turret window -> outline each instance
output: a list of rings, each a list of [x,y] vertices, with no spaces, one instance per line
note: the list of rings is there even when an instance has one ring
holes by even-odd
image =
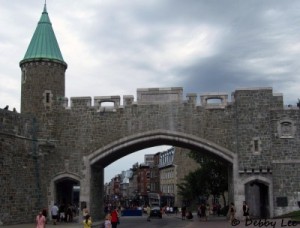
[[[262,143],[260,138],[258,137],[254,137],[251,142],[251,149],[253,154],[257,155],[261,154],[262,149],[262,145],[261,145]]]
[[[50,103],[50,93],[48,91],[46,94],[46,103]]]
[[[22,69],[22,83],[25,83],[26,81],[26,70],[24,69]]]
[[[43,102],[46,107],[50,107],[52,104],[52,99],[53,95],[51,91],[49,90],[45,90],[43,94],[44,100],[43,98]]]

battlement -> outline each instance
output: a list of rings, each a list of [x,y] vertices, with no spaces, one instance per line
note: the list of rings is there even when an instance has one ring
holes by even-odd
[[[224,93],[207,93],[200,96],[201,100],[201,105],[209,109],[221,108],[225,108],[227,105],[228,99],[228,95]],[[209,100],[217,100],[221,101],[217,103],[209,103],[208,104]]]
[[[172,87],[170,88],[143,88],[137,89],[137,101],[139,104],[146,103],[157,103],[182,102],[183,88],[179,87]]]
[[[185,101],[183,98],[183,87],[172,87],[168,88],[141,88],[137,89],[137,100],[135,101],[133,95],[123,95],[123,104],[121,104],[121,98],[119,95],[107,96],[97,96],[92,99],[91,97],[70,97],[70,108],[68,102],[68,98],[62,98],[63,106],[67,109],[81,109],[92,108],[99,112],[115,112],[119,109],[125,108],[129,106],[136,105],[166,104],[184,103],[195,106],[199,106],[205,109],[224,109],[229,105],[234,103],[239,98],[248,99],[252,100],[257,99],[261,101],[265,99],[272,103],[274,108],[283,108],[283,95],[280,93],[273,94],[273,91],[271,87],[250,88],[241,88],[232,93],[231,100],[229,102],[228,94],[224,92],[213,92],[203,93],[199,95],[199,100],[197,93],[187,93]]]

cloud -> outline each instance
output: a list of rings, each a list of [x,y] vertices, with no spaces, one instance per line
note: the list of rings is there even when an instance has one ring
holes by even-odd
[[[300,87],[300,69],[298,61],[300,54],[300,2],[296,0],[254,0],[250,1],[236,0],[221,1],[217,0],[206,1],[202,0],[153,0],[149,1],[131,0],[105,0],[101,1],[95,0],[83,1],[66,0],[62,1],[49,1],[46,6],[64,59],[68,64],[66,75],[66,97],[81,96],[136,95],[136,88],[159,87],[183,87],[185,93],[225,92],[229,94],[239,87],[273,87],[273,91],[283,93],[285,104],[296,104]],[[0,1],[0,61],[1,65],[0,76],[0,107],[10,104],[19,110],[20,100],[21,75],[19,64],[25,53],[43,10],[42,3],[34,0],[16,1]]]

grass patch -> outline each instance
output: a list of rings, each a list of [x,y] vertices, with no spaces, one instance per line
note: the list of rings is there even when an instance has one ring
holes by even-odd
[[[280,216],[274,217],[276,218],[280,218],[278,219],[283,218],[290,218],[294,221],[300,221],[300,210],[298,211],[291,212]]]

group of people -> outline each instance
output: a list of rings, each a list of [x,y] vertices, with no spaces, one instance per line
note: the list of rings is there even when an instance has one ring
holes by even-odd
[[[115,207],[111,212],[107,213],[103,226],[105,227],[103,228],[117,228],[117,226],[120,222],[119,213],[117,208]],[[46,227],[47,219],[47,211],[48,210],[44,209],[40,211],[36,217],[36,228],[44,228]],[[83,219],[83,227],[86,228],[91,228],[92,226],[92,218],[89,213],[87,207],[84,207],[82,211]],[[51,211],[51,216],[53,223],[53,225],[57,225],[57,222],[60,217],[59,208],[56,204],[52,206]]]
[[[117,228],[117,226],[120,222],[119,213],[116,206],[112,211],[107,213],[105,219],[103,226],[105,228]],[[47,221],[47,210],[43,208],[36,217],[36,228],[45,228]],[[200,219],[203,218],[206,222],[208,217],[210,210],[209,204],[202,204],[198,207],[197,214]],[[86,207],[84,207],[82,211],[83,213],[83,222],[84,228],[92,228],[92,219]],[[59,217],[59,208],[55,204],[51,209],[51,214],[54,226],[56,225]],[[227,215],[231,224],[235,219],[236,209],[233,202],[229,207]],[[193,216],[191,212],[186,210],[188,209],[184,205],[181,210],[182,216],[182,220],[189,219],[193,219]],[[243,203],[243,215],[246,220],[250,220],[249,207],[245,200]],[[147,217],[147,221],[150,221],[150,213],[151,209],[149,205],[148,205],[146,210],[148,215]]]
[[[47,209],[42,209],[44,210],[39,211],[38,215],[36,217],[36,228],[45,228],[47,223],[47,213],[48,215]],[[56,204],[54,204],[51,209],[51,215],[53,222],[54,225],[56,225],[58,220],[59,214],[59,209]]]
[[[187,210],[186,206],[183,206],[181,209],[182,220],[188,219],[189,220],[193,219],[193,217],[192,212]]]
[[[207,221],[208,219],[208,217],[210,213],[210,206],[211,205],[207,204],[202,203],[202,204],[198,206],[197,211],[197,215],[200,220],[202,220]]]
[[[120,222],[119,213],[117,208],[115,207],[112,211],[107,213],[105,217],[105,220],[103,224],[103,228],[117,228],[117,226]],[[91,228],[92,226],[92,219],[89,213],[87,208],[85,206],[83,209],[83,227],[86,228]]]
[[[227,215],[229,219],[230,224],[231,223],[236,219],[235,217],[236,211],[236,207],[235,209],[234,203],[231,203],[229,207],[228,213]],[[243,208],[242,206],[243,212],[243,216],[244,216],[246,221],[250,219],[249,209],[250,211],[250,209],[246,201],[243,202]]]
[[[54,226],[55,224],[56,226],[57,222],[73,222],[73,218],[78,214],[78,210],[76,206],[71,204],[62,204],[58,206],[57,204],[54,204],[51,209],[51,215],[53,222]]]
[[[116,206],[111,212],[106,214],[104,224],[104,228],[117,228],[117,225],[120,223],[119,212]]]
[[[199,219],[203,221],[207,221],[211,209],[209,204],[202,204],[198,206],[197,211],[197,215]],[[231,223],[236,219],[236,209],[233,202],[229,206],[228,212],[227,215],[228,218]],[[192,219],[193,217],[192,213],[189,211],[187,211],[187,209],[184,205],[181,210],[182,218],[182,220],[188,219]],[[245,220],[250,220],[249,207],[246,201],[244,201],[243,204],[243,215],[245,218]],[[220,209],[217,210],[219,210],[217,213],[218,215],[220,214]]]

